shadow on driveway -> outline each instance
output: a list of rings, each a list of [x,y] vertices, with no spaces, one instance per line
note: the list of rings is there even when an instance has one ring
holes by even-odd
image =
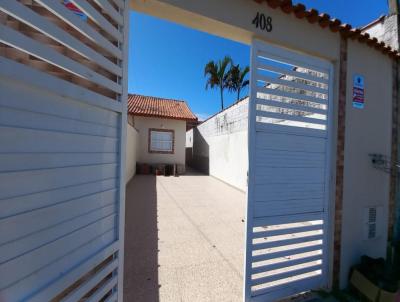
[[[158,257],[157,205],[156,177],[151,175],[140,175],[134,177],[128,184],[126,188],[126,197],[125,250],[124,281],[124,301],[146,301],[159,302]]]
[[[136,175],[127,186],[125,241],[125,273],[124,292],[125,302],[229,302],[242,301],[244,236],[245,194],[212,177],[188,170],[186,174],[179,177]]]

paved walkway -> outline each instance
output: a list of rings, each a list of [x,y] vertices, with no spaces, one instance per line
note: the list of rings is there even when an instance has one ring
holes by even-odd
[[[242,300],[245,199],[245,194],[209,176],[197,175],[187,175],[178,177],[150,176],[137,175],[127,186],[125,252],[125,301],[134,302],[186,302],[229,301],[236,302]]]

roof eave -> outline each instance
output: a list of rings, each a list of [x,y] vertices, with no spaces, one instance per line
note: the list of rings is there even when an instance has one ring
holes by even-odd
[[[198,118],[193,118],[175,117],[166,116],[162,115],[152,114],[138,113],[128,112],[129,115],[135,116],[150,117],[164,119],[176,120],[187,121],[198,121]]]
[[[338,19],[331,19],[329,15],[321,13],[314,9],[306,10],[305,6],[301,4],[293,5],[292,0],[252,0],[258,3],[266,2],[268,6],[274,9],[280,8],[284,13],[293,14],[299,19],[305,18],[309,23],[316,23],[322,28],[329,28],[333,32],[338,32],[345,38],[351,37],[353,40],[357,39],[361,43],[366,43],[368,46],[373,47],[393,59],[398,60],[400,56],[400,53],[396,50],[392,50],[384,43],[372,38],[367,33],[362,33],[360,29],[354,28],[348,24],[344,24]]]

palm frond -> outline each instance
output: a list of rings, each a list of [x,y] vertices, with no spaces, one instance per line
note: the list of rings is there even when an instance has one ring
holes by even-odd
[[[208,74],[213,75],[211,74],[216,74],[217,72],[217,66],[214,61],[209,61],[206,65],[204,69],[204,76],[207,76]]]
[[[230,69],[228,75],[226,83],[226,87],[230,92],[236,91],[238,95],[238,99],[240,97],[240,93],[243,88],[249,85],[249,80],[245,80],[246,75],[248,74],[250,70],[248,66],[243,69],[242,70],[239,64],[236,65],[232,64]]]
[[[240,82],[244,82],[244,79],[249,72],[250,70],[249,66],[247,66],[242,70],[240,72]]]
[[[232,69],[233,61],[229,56],[225,56],[223,59],[218,61],[217,63],[211,60],[205,65],[204,72],[204,76],[207,77],[206,85],[206,89],[210,88],[219,87],[221,95],[221,109],[223,109],[223,89],[230,87],[230,69]]]
[[[204,76],[207,76],[206,89],[210,88],[208,87],[214,88],[214,87],[219,85],[218,72],[218,68],[214,61],[211,61],[207,63],[204,70]]]

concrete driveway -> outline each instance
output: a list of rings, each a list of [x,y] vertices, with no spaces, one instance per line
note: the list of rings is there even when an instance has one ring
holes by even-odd
[[[199,175],[188,175],[177,177],[152,176],[136,175],[127,187],[126,211],[125,260],[125,274],[124,293],[125,301],[142,302],[170,302],[242,301],[242,296],[245,201],[245,194],[209,176]]]

